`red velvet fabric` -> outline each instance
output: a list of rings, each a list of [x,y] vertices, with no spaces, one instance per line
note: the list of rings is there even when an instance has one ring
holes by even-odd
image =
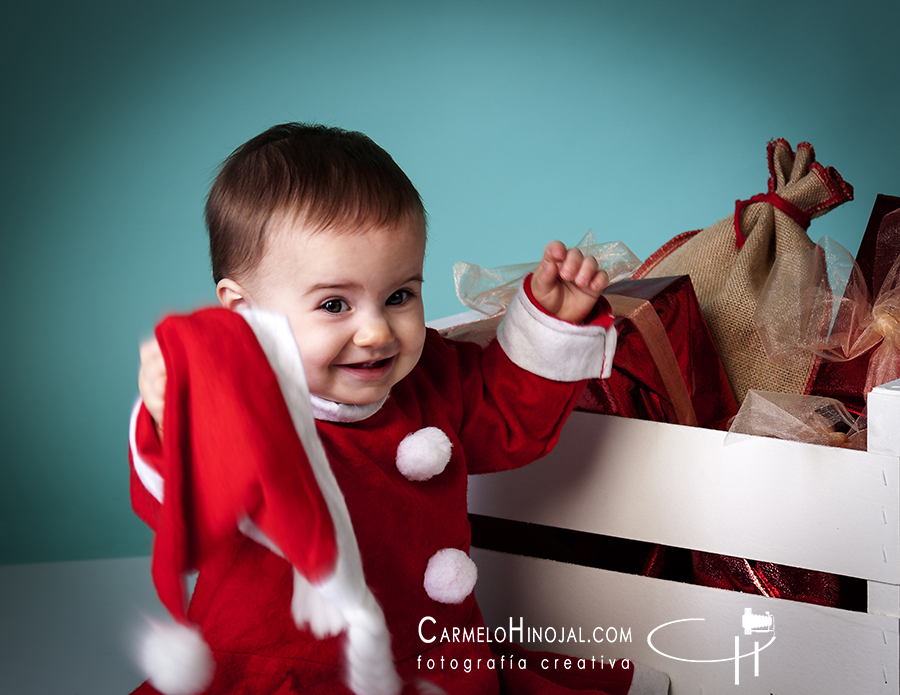
[[[184,574],[204,565],[217,551],[219,544],[235,535],[239,518],[246,514],[275,543],[298,570],[313,582],[329,576],[337,560],[337,544],[332,520],[281,393],[276,376],[248,324],[239,314],[218,308],[168,318],[155,329],[167,370],[164,444],[155,464],[165,483],[165,496],[158,512],[152,562],[153,580],[161,601],[177,620],[185,621]],[[139,512],[147,508],[142,500]]]
[[[368,585],[384,610],[399,674],[407,680],[426,679],[454,694],[493,695],[500,693],[563,695],[571,690],[553,682],[553,673],[539,668],[527,674],[487,667],[492,655],[489,642],[440,641],[442,628],[478,629],[485,624],[472,593],[459,604],[438,603],[428,596],[422,583],[428,560],[439,550],[450,547],[469,552],[470,540],[466,495],[468,474],[510,469],[541,457],[552,448],[583,384],[553,382],[517,368],[495,342],[484,350],[473,344],[448,341],[429,329],[421,360],[412,372],[392,389],[390,398],[377,413],[358,423],[317,422],[317,429],[350,512]],[[344,694],[342,638],[319,640],[294,625],[290,611],[292,588],[290,564],[236,532],[220,540],[214,552],[204,557],[188,615],[201,627],[218,663],[210,694],[262,693]],[[425,427],[438,427],[452,442],[452,456],[444,471],[427,481],[409,481],[396,469],[396,448],[406,435]],[[590,673],[592,690],[620,695],[633,670],[615,672],[608,668]],[[155,526],[159,517],[158,504],[137,482],[132,488],[136,513]],[[145,458],[159,445],[148,416],[138,423],[137,448]],[[435,642],[422,642],[418,625],[426,616],[434,619]],[[481,660],[481,667],[465,671],[465,659]],[[427,669],[428,658],[445,663],[442,669]],[[209,418],[215,418],[219,407],[211,404]],[[147,683],[137,692],[154,693]]]
[[[610,286],[605,294],[617,294],[649,300],[658,314],[669,337],[700,426],[712,428],[724,428],[737,411],[737,405],[697,301],[688,275],[673,277],[621,281]],[[578,404],[579,409],[601,413],[664,422],[678,422],[658,370],[649,356],[641,335],[627,317],[617,317],[618,340],[612,375],[608,380],[590,380]]]

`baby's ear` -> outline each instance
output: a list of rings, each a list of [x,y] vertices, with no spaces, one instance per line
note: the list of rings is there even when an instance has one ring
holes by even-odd
[[[240,284],[229,278],[224,278],[218,282],[216,289],[217,298],[223,307],[230,310],[236,310],[246,304],[246,292]]]

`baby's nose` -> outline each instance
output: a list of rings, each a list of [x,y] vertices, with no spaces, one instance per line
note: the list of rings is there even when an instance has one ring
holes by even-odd
[[[393,333],[389,324],[382,315],[376,317],[372,317],[362,323],[354,336],[354,342],[357,346],[364,347],[381,347],[391,343],[394,338]]]

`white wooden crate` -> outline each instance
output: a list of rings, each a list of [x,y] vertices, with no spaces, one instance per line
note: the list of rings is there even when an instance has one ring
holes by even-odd
[[[867,453],[757,437],[726,445],[723,432],[577,412],[564,427],[559,444],[549,456],[524,468],[506,473],[470,477],[469,508],[471,513],[770,562],[859,578],[868,582],[868,612],[853,612],[477,549],[472,550],[480,571],[477,591],[488,625],[508,627],[511,618],[532,627],[581,628],[583,637],[598,627],[631,628],[631,642],[528,644],[524,646],[590,657],[631,658],[670,674],[672,695],[704,693],[900,693],[900,381],[877,388],[869,397],[869,443]],[[746,635],[740,624],[747,608],[754,614],[774,616],[774,632]],[[754,642],[763,647],[773,636],[776,640],[759,652],[754,676]],[[652,647],[646,640],[651,631],[669,621],[680,621],[654,632]],[[750,655],[735,662],[736,642],[739,653]]]

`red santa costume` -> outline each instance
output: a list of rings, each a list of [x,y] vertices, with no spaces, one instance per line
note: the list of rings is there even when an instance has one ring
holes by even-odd
[[[587,689],[615,694],[667,692],[666,677],[637,665],[547,680],[536,659],[514,645],[503,645],[504,654],[494,654],[486,641],[441,640],[441,633],[474,634],[485,626],[473,594],[477,570],[468,556],[470,541],[466,499],[467,475],[517,468],[545,455],[556,443],[561,426],[578,399],[583,379],[609,375],[616,337],[606,310],[587,325],[575,326],[545,314],[524,290],[519,292],[498,331],[498,339],[484,350],[474,344],[447,341],[429,328],[420,362],[381,402],[357,407],[312,397],[315,427],[349,512],[367,584],[384,613],[397,674],[407,684],[418,683],[419,691],[479,694],[516,693],[563,693]],[[208,693],[347,693],[344,636],[339,633],[342,623],[316,611],[321,600],[253,520],[245,518],[233,534],[214,543],[198,564],[199,574],[187,616],[202,629],[217,666]],[[147,410],[139,402],[131,419],[132,504],[137,514],[155,530],[159,524],[166,456]],[[166,437],[168,441],[170,394],[167,386]],[[146,682],[136,693],[157,692]],[[297,629],[305,621],[311,629]]]

